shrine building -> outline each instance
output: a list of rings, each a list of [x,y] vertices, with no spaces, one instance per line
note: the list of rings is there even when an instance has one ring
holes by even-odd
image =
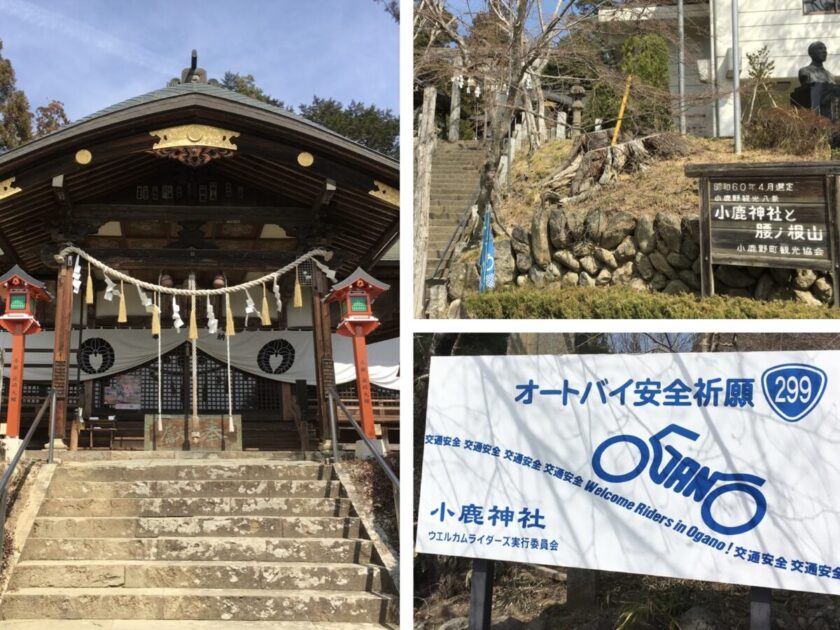
[[[335,387],[349,410],[359,410],[353,345],[336,331],[343,314],[339,304],[324,301],[334,287],[359,270],[388,289],[373,300],[373,316],[380,324],[366,338],[375,434],[387,444],[398,444],[399,312],[399,163],[300,116],[221,87],[194,63],[166,87],[113,105],[0,156],[0,273],[15,267],[43,284],[53,301],[38,301],[34,315],[44,331],[26,338],[20,436],[52,386],[56,389],[56,437],[79,449],[315,450],[330,437],[328,388]],[[11,363],[11,334],[1,334],[6,377]],[[349,425],[340,425],[339,442],[354,442],[357,436]],[[43,422],[32,445],[40,449],[49,439]],[[210,291],[207,295],[172,295],[166,289]],[[117,273],[146,284],[146,289],[121,279]],[[187,422],[196,415],[203,419],[200,425]]]

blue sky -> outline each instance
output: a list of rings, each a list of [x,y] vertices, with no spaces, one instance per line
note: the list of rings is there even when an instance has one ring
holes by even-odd
[[[372,0],[0,0],[0,38],[3,42],[3,56],[11,60],[17,76],[17,86],[26,92],[32,111],[53,99],[62,100],[72,121],[119,101],[163,87],[189,63],[191,49],[198,49],[199,66],[206,69],[210,78],[221,78],[226,70],[255,75],[258,85],[270,95],[292,105],[310,102],[313,95],[335,98],[346,104],[354,100],[399,112],[399,25]]]

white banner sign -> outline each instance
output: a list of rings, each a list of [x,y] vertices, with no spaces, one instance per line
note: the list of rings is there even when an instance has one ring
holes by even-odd
[[[738,353],[484,357],[436,358],[432,360],[416,546],[420,552],[587,568],[840,594],[840,549],[834,542],[840,529],[840,352]]]
[[[299,379],[315,384],[314,342],[312,333],[301,331],[243,331],[230,338],[232,367],[261,377],[284,382],[294,382]],[[80,378],[84,381],[118,374],[157,359],[157,343],[146,330],[114,329],[83,330]],[[390,389],[399,389],[399,339],[391,339],[371,344],[367,347],[370,379],[373,384]],[[27,337],[24,376],[25,381],[50,381],[52,374],[54,331],[47,331]],[[356,380],[355,366],[351,339],[333,333],[332,338],[335,375],[335,383],[340,384]],[[197,348],[222,363],[226,363],[226,348],[224,340],[201,329]],[[166,353],[188,342],[186,332],[180,334],[165,328],[161,336],[161,353]],[[70,379],[75,381],[78,338],[76,331],[71,334]],[[3,374],[7,377],[11,358],[11,334],[0,335],[0,343],[5,349],[6,363]]]

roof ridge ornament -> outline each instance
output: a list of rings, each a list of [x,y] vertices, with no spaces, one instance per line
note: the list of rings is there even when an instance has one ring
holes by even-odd
[[[191,62],[190,67],[182,69],[180,79],[176,77],[170,80],[166,87],[171,87],[182,84],[189,84],[198,83],[218,85],[218,81],[214,79],[208,81],[206,70],[197,66],[197,49],[191,50]]]

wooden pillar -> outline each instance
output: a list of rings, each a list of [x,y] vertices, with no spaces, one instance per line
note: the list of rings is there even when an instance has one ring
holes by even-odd
[[[369,375],[368,356],[365,337],[359,330],[352,339],[357,379],[357,390],[359,402],[359,410],[362,428],[366,437],[375,440],[374,416],[372,406],[371,388]]]
[[[17,438],[20,434],[20,420],[22,396],[23,372],[25,360],[25,334],[12,334],[12,357],[10,371],[7,411],[7,420],[6,437]]]
[[[450,108],[448,135],[447,140],[452,143],[457,142],[460,138],[461,97],[461,89],[457,80],[452,81]],[[456,66],[460,69],[460,61],[457,61]]]
[[[56,439],[63,442],[65,435],[67,404],[68,376],[68,364],[70,348],[70,340],[73,294],[72,289],[72,267],[69,259],[59,270],[57,280],[57,287],[52,382],[52,386],[56,392],[55,429]]]
[[[329,418],[329,402],[327,394],[328,389],[335,386],[335,376],[332,347],[332,333],[330,325],[329,306],[322,303],[322,298],[328,291],[327,281],[320,269],[313,267],[311,292],[313,336],[314,340],[314,359],[316,382],[319,439],[324,440],[330,435]]]
[[[432,160],[437,139],[434,116],[437,93],[435,86],[426,86],[423,92],[422,112],[419,121],[418,137],[414,145],[414,207],[413,211],[414,237],[413,249],[414,255],[413,284],[414,296],[413,305],[415,318],[423,318],[426,288],[426,278],[428,255],[431,191],[431,180]]]

